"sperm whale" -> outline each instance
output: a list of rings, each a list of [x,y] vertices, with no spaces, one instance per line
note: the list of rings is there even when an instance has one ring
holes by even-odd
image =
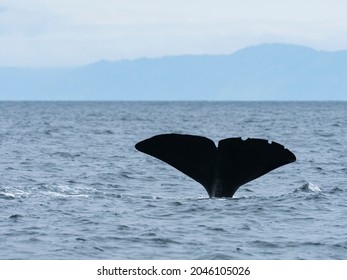
[[[182,134],[161,134],[139,142],[135,145],[135,149],[161,160],[177,169],[201,184],[206,190],[210,197],[232,197],[239,187],[279,167],[296,161],[296,157],[293,153],[280,144],[263,139],[249,138],[245,140],[241,138],[227,138],[219,141],[217,147],[211,139],[202,136]]]

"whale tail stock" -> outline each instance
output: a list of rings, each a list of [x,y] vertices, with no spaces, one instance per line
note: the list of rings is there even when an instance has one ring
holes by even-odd
[[[191,178],[203,185],[210,197],[232,197],[240,186],[265,174],[281,166],[295,161],[296,158],[294,154],[283,146],[275,142],[269,143],[267,140],[250,138],[246,140],[239,138],[229,138],[220,140],[217,148],[213,141],[205,137],[192,135],[174,134],[162,134],[142,141],[136,144],[135,149],[159,159],[174,167]]]

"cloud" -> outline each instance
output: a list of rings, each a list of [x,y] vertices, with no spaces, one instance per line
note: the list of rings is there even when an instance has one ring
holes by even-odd
[[[84,64],[103,59],[111,60],[149,56],[149,57],[180,54],[229,53],[247,45],[268,42],[280,42],[302,44],[318,48],[336,49],[347,48],[347,24],[345,14],[347,7],[347,1],[338,0],[308,1],[291,0],[285,1],[265,0],[261,1],[249,0],[240,1],[226,0],[209,1],[205,0],[177,0],[173,1],[151,0],[131,0],[127,1],[110,0],[87,1],[83,0],[12,0],[0,7],[0,60],[2,64],[17,65],[51,65]]]
[[[40,12],[25,9],[21,8],[7,8],[1,13],[0,18],[0,26],[2,27],[3,33],[8,34],[24,34],[28,36],[31,36],[37,33],[42,32],[46,29],[50,22],[50,19],[48,15],[41,14]]]

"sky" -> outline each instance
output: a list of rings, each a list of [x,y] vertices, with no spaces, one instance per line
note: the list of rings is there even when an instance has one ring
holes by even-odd
[[[102,60],[116,60],[188,54],[228,54],[248,46],[266,43],[286,43],[302,45],[316,49],[332,51],[347,49],[347,0],[341,0],[180,0],[34,0],[0,0],[0,66],[41,67],[54,67],[83,65]]]

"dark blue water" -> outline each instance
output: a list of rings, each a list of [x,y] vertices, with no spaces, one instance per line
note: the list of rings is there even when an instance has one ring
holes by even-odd
[[[347,259],[347,102],[167,102],[0,102],[0,259]],[[233,199],[209,199],[203,187],[171,167],[134,149],[134,143],[157,134],[171,132],[203,135],[216,141],[229,137],[249,137],[264,138],[281,143],[295,153],[297,162],[280,168],[241,187]]]

